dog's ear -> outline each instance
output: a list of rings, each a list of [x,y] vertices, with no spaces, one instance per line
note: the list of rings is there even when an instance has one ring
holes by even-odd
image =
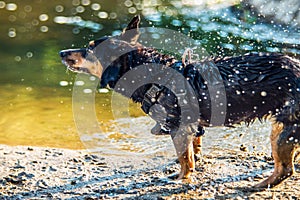
[[[137,29],[139,28],[140,18],[139,14],[138,16],[137,14],[130,22],[127,26],[125,30],[126,32],[126,30]]]
[[[138,15],[136,15],[130,22],[127,26],[123,31],[122,35],[123,39],[129,42],[130,43],[135,44],[137,41],[140,33],[139,30],[140,16]]]

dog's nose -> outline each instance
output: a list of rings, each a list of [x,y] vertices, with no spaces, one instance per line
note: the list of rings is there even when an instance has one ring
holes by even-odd
[[[70,51],[64,50],[63,50],[59,52],[60,57],[64,58],[65,57],[69,55],[70,55]]]

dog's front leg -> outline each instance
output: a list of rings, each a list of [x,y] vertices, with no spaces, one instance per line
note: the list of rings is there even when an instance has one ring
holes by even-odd
[[[193,146],[195,157],[195,161],[198,162],[202,162],[202,138],[205,132],[202,126],[198,125],[197,128],[195,136],[193,139]]]
[[[204,136],[195,136],[193,139],[193,146],[195,161],[198,162],[202,162],[202,137]]]
[[[190,177],[191,173],[195,171],[195,165],[194,154],[192,144],[191,142],[189,146],[188,144],[186,151],[184,152],[177,152],[178,156],[178,159],[181,166],[181,170],[178,176],[178,179],[186,179]]]
[[[176,151],[181,168],[181,170],[179,174],[178,175],[177,179],[187,179],[195,169],[194,151],[193,146],[193,137],[192,132],[188,131],[189,127],[183,127],[185,128],[181,128],[174,134],[172,134],[172,138]]]

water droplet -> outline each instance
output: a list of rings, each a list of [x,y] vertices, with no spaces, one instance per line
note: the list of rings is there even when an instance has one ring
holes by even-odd
[[[82,6],[78,6],[77,8],[76,6],[76,12],[79,13],[83,13],[85,10],[86,9]]]
[[[68,82],[66,81],[60,81],[59,84],[61,86],[67,86],[68,84]]]
[[[108,93],[109,91],[109,90],[105,88],[101,88],[97,91],[99,91],[99,93]]]
[[[19,56],[15,56],[14,60],[15,58],[15,61],[20,62],[21,61],[21,57]]]
[[[17,5],[14,3],[9,3],[6,5],[6,9],[9,11],[13,11],[17,10]]]
[[[42,14],[39,16],[39,20],[42,21],[47,21],[49,18],[50,17],[46,14]]]
[[[16,37],[16,30],[14,28],[10,28],[8,34],[8,36],[12,38]]]
[[[14,15],[10,15],[8,18],[9,21],[13,22],[17,20],[17,17]]]
[[[5,8],[6,3],[4,1],[0,1],[0,7],[1,9]]]
[[[116,19],[117,18],[117,14],[115,12],[111,12],[109,16],[111,20],[112,19]]]
[[[40,22],[36,19],[34,19],[31,24],[34,26],[37,26],[39,23]]]
[[[72,30],[73,34],[79,34],[80,33],[80,29],[76,27]]]
[[[76,81],[75,84],[77,86],[83,86],[85,84],[84,81]]]
[[[32,6],[28,5],[27,4],[24,8],[24,11],[29,13],[30,12],[32,11]]]
[[[91,5],[89,4],[91,3],[90,0],[81,0],[81,4],[85,6]]]
[[[129,13],[131,14],[135,14],[137,11],[135,7],[130,7],[128,10]]]
[[[95,81],[96,79],[96,77],[92,76],[91,75],[89,79],[92,81]]]
[[[33,57],[33,53],[31,52],[27,52],[26,55],[28,58],[32,58]]]
[[[46,26],[41,26],[40,31],[43,32],[48,32],[49,28]]]
[[[101,5],[97,3],[94,3],[91,5],[91,9],[97,11],[101,9]]]
[[[26,90],[30,92],[33,90],[32,87],[26,87]]]
[[[261,92],[261,96],[265,97],[266,95],[267,97],[267,92],[263,91]]]
[[[64,11],[64,7],[61,5],[57,5],[55,8],[56,12],[60,12],[59,13]]]
[[[93,89],[84,89],[83,92],[87,94],[94,92],[91,90]]]
[[[99,18],[104,19],[108,18],[108,13],[106,12],[99,12],[98,15]]]
[[[133,4],[134,3],[130,0],[126,0],[124,3],[125,6],[127,7],[131,7]]]

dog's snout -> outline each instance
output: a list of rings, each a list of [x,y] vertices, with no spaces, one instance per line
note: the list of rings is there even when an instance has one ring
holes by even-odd
[[[60,57],[64,58],[65,57],[69,55],[70,55],[70,51],[64,50],[63,50],[59,52]]]
[[[68,56],[74,53],[78,53],[81,54],[82,57],[85,57],[87,52],[86,53],[86,49],[82,48],[84,49],[71,49],[63,50],[59,52],[60,57],[63,58]]]

